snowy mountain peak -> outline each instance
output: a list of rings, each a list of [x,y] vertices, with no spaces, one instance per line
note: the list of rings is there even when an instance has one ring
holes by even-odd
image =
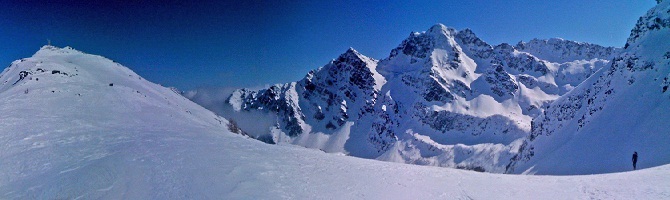
[[[130,79],[133,83],[143,79],[131,70],[119,64],[100,56],[87,54],[69,47],[61,48],[47,45],[42,47],[32,57],[14,61],[11,66],[5,69],[0,79],[0,91],[8,90],[10,87],[27,84],[30,85],[36,84],[41,85],[49,83],[59,84],[63,83],[80,84],[97,84],[104,85],[122,82],[126,82]]]
[[[55,47],[57,46],[48,45],[44,45],[32,56],[49,56],[63,54],[83,54],[83,52],[76,50],[71,47],[67,46],[63,48]]]
[[[444,24],[439,23],[434,25],[426,31],[426,33],[431,35],[438,36],[445,36],[450,37],[456,33],[456,30],[453,28],[445,26]]]
[[[361,54],[356,50],[354,48],[350,47],[347,51],[339,56],[335,61],[338,62],[354,62],[358,61],[365,62],[375,62],[377,61],[373,59],[368,57]],[[359,65],[362,66],[364,65]]]
[[[14,96],[14,99],[37,99],[30,102],[47,101],[59,101],[57,102],[44,102],[44,105],[60,105],[59,103],[71,101],[65,108],[85,107],[101,103],[107,103],[120,106],[111,109],[110,113],[129,113],[142,111],[146,108],[159,108],[166,113],[173,112],[172,116],[183,115],[187,118],[191,118],[198,123],[203,123],[211,125],[222,124],[224,120],[169,89],[145,80],[127,67],[101,56],[87,54],[69,47],[61,48],[47,45],[42,47],[31,57],[15,61],[0,74],[0,96]],[[108,108],[103,105],[98,105],[102,111]],[[187,117],[197,112],[198,117]]]
[[[331,71],[330,77],[345,76],[353,76],[350,81],[358,80],[364,77],[368,77],[376,80],[365,84],[370,84],[367,86],[373,86],[377,88],[383,86],[384,78],[380,76],[376,70],[377,63],[378,61],[374,59],[361,54],[353,48],[350,47],[346,52],[342,54],[330,64],[324,67],[331,69],[325,69],[321,70]]]
[[[470,60],[466,55],[462,53],[462,49],[454,37],[457,31],[455,29],[446,27],[442,24],[436,24],[427,31],[420,33],[415,32],[406,39],[396,48],[392,50],[388,58],[380,61],[380,72],[385,73],[392,73],[417,71],[421,71],[425,72],[433,69],[440,70],[462,71],[457,69],[463,67],[465,63]],[[467,69],[463,69],[466,71],[472,71],[473,65],[466,65]],[[457,76],[461,76],[460,72]]]
[[[361,55],[359,52],[352,47],[349,47],[345,53],[346,54],[352,54]]]
[[[437,24],[433,26],[429,29],[429,30],[425,32],[425,34],[433,38],[433,48],[436,49],[443,49],[447,50],[451,48],[455,48],[458,45],[454,38],[458,31],[454,28],[448,27],[442,24]]]

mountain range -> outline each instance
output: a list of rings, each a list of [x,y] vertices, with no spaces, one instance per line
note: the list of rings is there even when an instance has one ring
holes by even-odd
[[[470,29],[458,30],[438,24],[423,32],[413,32],[386,58],[378,60],[366,56],[351,48],[324,66],[308,72],[305,78],[296,82],[274,85],[259,90],[239,89],[226,96],[203,90],[187,92],[186,96],[207,108],[237,122],[241,129],[268,143],[289,143],[333,153],[341,153],[352,156],[398,162],[468,169],[499,173],[512,172],[510,161],[518,154],[527,135],[531,133],[533,119],[543,113],[555,100],[569,92],[602,68],[611,64],[611,58],[620,52],[620,48],[608,47],[556,38],[545,40],[536,39],[514,45],[507,44],[491,45],[482,40]]]

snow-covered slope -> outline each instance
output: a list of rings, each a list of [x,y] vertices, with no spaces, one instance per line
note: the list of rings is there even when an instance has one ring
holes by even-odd
[[[220,138],[222,134],[231,134],[227,127],[227,121],[167,88],[148,82],[127,68],[106,58],[83,53],[68,47],[62,48],[44,46],[32,57],[15,61],[0,74],[0,131],[0,198],[41,199],[74,198],[81,194],[91,198],[100,197],[97,191],[120,184],[131,187],[135,184],[149,186],[166,186],[165,181],[188,181],[186,177],[181,177],[169,171],[186,167],[187,157],[172,157],[184,152],[193,151],[194,146],[188,141]],[[159,194],[161,189],[182,190],[186,188],[143,188]]]
[[[608,56],[620,49],[558,39],[534,40],[528,43],[491,45],[481,40],[469,29],[458,31],[438,23],[425,32],[414,32],[389,54],[388,58],[377,60],[365,56],[353,49],[348,50],[325,66],[309,72],[304,79],[293,83],[279,84],[260,90],[238,89],[224,100],[215,98],[222,95],[201,90],[189,93],[193,100],[225,117],[235,120],[243,130],[267,143],[287,143],[360,157],[399,162],[481,170],[492,172],[504,172],[507,163],[517,152],[522,140],[530,131],[531,119],[541,113],[550,102],[569,91],[599,69],[609,63]]]
[[[533,120],[532,133],[523,143],[523,150],[510,164],[508,171],[544,174],[583,174],[626,171],[632,169],[631,157],[635,150],[640,154],[638,168],[651,167],[670,163],[670,124],[666,122],[670,117],[670,91],[666,91],[670,85],[670,1],[666,1],[651,9],[645,16],[641,17],[632,31],[623,51],[615,56],[610,64],[589,78],[585,82],[550,105],[543,114]]]
[[[500,175],[459,170],[376,161],[326,153],[317,150],[281,145],[268,145],[228,131],[227,121],[187,100],[171,90],[144,80],[128,69],[102,57],[82,53],[69,48],[58,48],[46,46],[32,57],[15,62],[1,74],[0,121],[0,199],[493,199],[539,199],[546,198],[587,199],[664,199],[669,197],[670,166],[666,166],[627,173],[567,177]]]

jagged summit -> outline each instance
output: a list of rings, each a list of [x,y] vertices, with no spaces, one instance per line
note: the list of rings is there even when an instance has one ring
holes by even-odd
[[[452,27],[448,27],[442,24],[436,24],[426,31],[425,34],[433,38],[433,48],[440,49],[445,49],[452,48],[457,45],[454,39],[455,36],[458,31]]]
[[[439,23],[434,25],[426,31],[426,33],[431,35],[438,36],[445,36],[449,37],[453,36],[456,31],[454,28],[448,27],[443,24]]]
[[[442,24],[437,24],[426,31],[420,33],[416,32],[412,34],[397,47],[391,51],[389,57],[380,61],[380,72],[384,74],[403,73],[407,72],[428,73],[433,69],[443,71],[439,74],[458,73],[455,77],[459,76],[463,73],[470,73],[467,71],[474,71],[473,64],[467,55],[463,54],[460,46],[457,42],[454,37],[457,31],[455,29],[447,27]],[[453,71],[448,73],[444,70]]]
[[[372,61],[376,62],[377,61],[373,59],[363,55],[353,48],[351,47],[350,46],[347,50],[336,59],[334,60],[337,62],[365,62]]]
[[[346,54],[355,54],[360,55],[360,53],[352,47],[349,47],[345,53]]]

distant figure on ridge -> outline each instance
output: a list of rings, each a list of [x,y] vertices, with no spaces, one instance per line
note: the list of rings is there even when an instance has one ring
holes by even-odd
[[[635,171],[636,169],[636,164],[638,159],[638,155],[636,151],[635,151],[632,157],[633,167]]]

